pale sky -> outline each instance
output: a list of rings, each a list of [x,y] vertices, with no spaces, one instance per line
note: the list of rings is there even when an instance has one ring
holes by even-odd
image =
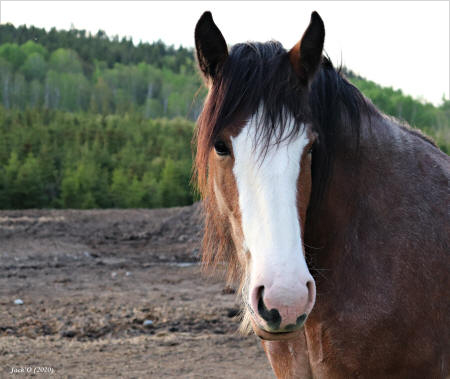
[[[206,10],[212,11],[213,17],[229,45],[250,40],[258,41],[279,40],[288,50],[299,40],[307,25],[312,11],[317,10],[324,21],[326,30],[325,48],[335,65],[342,63],[359,74],[382,85],[402,89],[404,93],[439,104],[443,94],[449,99],[449,5],[449,1],[313,1],[130,1],[7,1],[1,0],[0,23],[10,22],[16,26],[23,24],[46,28],[70,29],[71,25],[95,33],[100,28],[109,35],[131,36],[134,42],[151,42],[160,39],[170,45],[190,47],[194,45],[194,27],[201,14]]]

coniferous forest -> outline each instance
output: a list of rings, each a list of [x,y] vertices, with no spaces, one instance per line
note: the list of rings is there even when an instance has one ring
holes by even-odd
[[[130,39],[109,38],[103,30],[94,35],[82,30],[58,31],[6,24],[0,26],[0,209],[39,208],[95,208],[162,207],[191,204],[195,197],[190,184],[192,158],[191,144],[194,122],[200,111],[206,91],[196,70],[193,49],[167,47],[163,42],[134,44]],[[444,99],[439,107],[413,99],[400,91],[380,86],[343,69],[348,78],[385,113],[399,118],[420,129],[435,140],[444,153],[450,151],[450,101]]]

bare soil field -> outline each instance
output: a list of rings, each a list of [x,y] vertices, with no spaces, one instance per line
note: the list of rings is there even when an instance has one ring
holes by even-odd
[[[274,378],[259,341],[255,336],[242,337],[237,331],[239,303],[233,290],[225,287],[223,280],[202,275],[198,261],[201,227],[198,206],[150,210],[46,210],[0,211],[0,378],[23,376],[77,378],[115,377],[140,378]]]

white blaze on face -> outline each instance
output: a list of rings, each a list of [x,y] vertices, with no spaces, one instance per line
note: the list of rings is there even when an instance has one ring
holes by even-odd
[[[237,137],[231,139],[235,160],[233,171],[237,185],[242,226],[245,242],[251,256],[249,289],[264,286],[266,290],[274,286],[283,298],[279,299],[286,307],[298,300],[296,292],[297,286],[305,286],[308,280],[312,280],[304,258],[297,204],[297,183],[300,172],[300,164],[303,151],[309,141],[304,130],[293,138],[289,138],[276,146],[273,142],[264,156],[264,143],[255,146],[259,117],[252,117]],[[295,127],[292,119],[285,129],[285,136]]]

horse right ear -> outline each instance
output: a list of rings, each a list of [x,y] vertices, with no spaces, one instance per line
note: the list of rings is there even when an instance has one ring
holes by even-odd
[[[214,22],[212,16],[211,12],[208,11],[203,13],[196,25],[195,32],[195,41],[198,64],[207,81],[216,77],[221,67],[228,56],[228,49],[224,37]]]
[[[322,57],[322,52],[324,43],[325,33],[324,23],[318,13],[314,11],[311,15],[311,19],[308,27],[304,33],[301,39],[289,52],[289,59],[295,71],[303,84],[307,86],[310,84],[314,76],[320,65]]]

